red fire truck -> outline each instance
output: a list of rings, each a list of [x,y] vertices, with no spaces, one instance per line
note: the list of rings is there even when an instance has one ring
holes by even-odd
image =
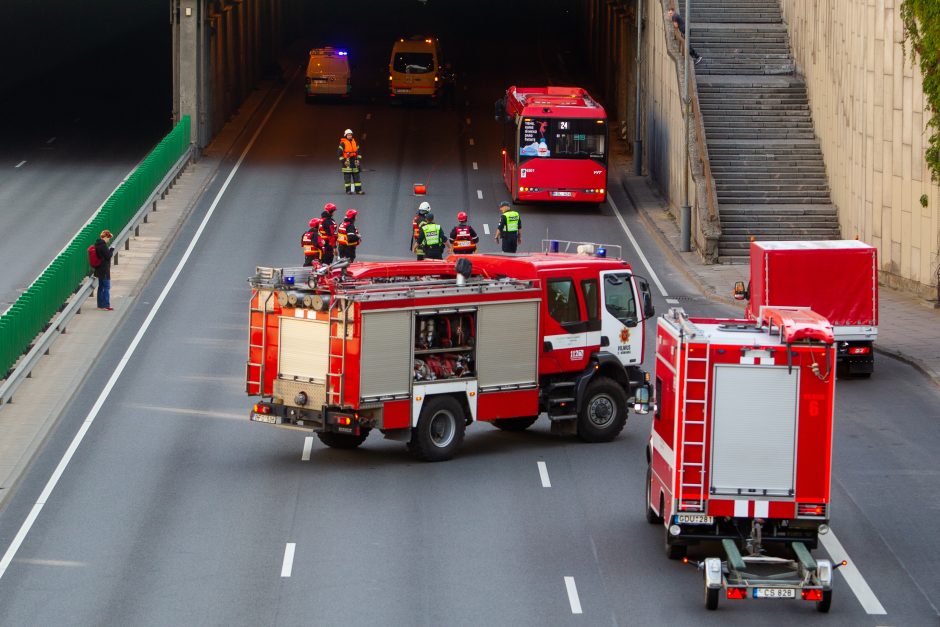
[[[575,87],[513,87],[508,89],[504,97],[496,103],[496,119],[503,123],[504,131],[502,157],[503,177],[514,201],[563,201],[601,203],[606,200],[608,147],[607,117],[603,108],[584,89]]]
[[[817,546],[818,534],[828,532],[835,352],[832,328],[827,319],[807,308],[763,307],[755,320],[690,318],[677,307],[658,319],[656,351],[656,406],[647,453],[646,516],[649,523],[662,525],[668,558],[684,558],[688,546],[707,541],[720,541],[728,559],[716,569],[714,558],[704,563],[708,609],[716,608],[719,590],[725,588],[728,598],[801,598],[819,602],[819,609],[827,612],[831,598],[831,562],[813,559],[809,551]],[[761,542],[772,542],[793,556],[775,557],[764,553]],[[768,573],[776,567],[784,573]]]
[[[746,315],[753,320],[762,306],[791,305],[808,306],[831,321],[837,345],[838,363],[847,375],[869,377],[874,369],[873,345],[877,338],[878,312],[878,275],[877,248],[858,240],[824,240],[820,241],[753,241],[750,247],[750,280],[746,289],[742,281],[735,284],[735,298],[748,301]]]
[[[416,262],[338,263],[317,268],[260,268],[251,280],[250,331],[247,370],[247,394],[261,397],[249,414],[252,421],[313,430],[328,447],[357,448],[375,428],[387,438],[404,441],[419,458],[431,461],[451,459],[463,439],[465,426],[481,420],[506,430],[525,430],[544,412],[552,422],[552,432],[575,433],[584,441],[609,441],[624,428],[629,407],[643,414],[649,409],[651,384],[642,369],[645,319],[654,315],[648,284],[625,261],[598,255],[606,249],[584,244],[581,255],[549,252],[514,256],[474,255]]]

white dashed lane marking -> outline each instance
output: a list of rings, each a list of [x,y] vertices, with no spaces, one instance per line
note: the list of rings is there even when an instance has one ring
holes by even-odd
[[[56,139],[56,137],[52,137],[46,141],[47,146],[48,145],[53,143]]]
[[[542,486],[542,487],[547,488],[551,488],[551,483],[547,469],[547,464],[543,461],[538,461],[537,464]]]
[[[478,163],[474,161],[473,163],[472,161],[472,166],[473,170],[478,170]]]
[[[483,199],[483,194],[481,190],[477,190],[477,195],[478,199]]]
[[[574,577],[566,576],[564,578],[572,614],[583,614],[579,598]]]
[[[24,160],[23,160],[16,165],[15,168],[19,168],[23,166],[28,161]]]
[[[309,461],[311,456],[312,449],[313,443],[313,437],[305,437],[302,455],[302,461]]]
[[[371,113],[367,113],[365,117],[366,120],[370,120],[372,116],[372,114]]]
[[[672,298],[666,298],[666,302],[670,304],[674,304],[676,305],[680,304],[680,301],[678,299]]]
[[[470,146],[474,146],[475,144],[475,142],[473,138],[469,138],[469,144]]]
[[[281,578],[287,578],[291,576],[296,544],[294,543],[287,543],[285,547],[281,573]]]
[[[467,125],[471,125],[471,118],[467,117],[469,118],[466,118],[466,123]]]
[[[490,233],[490,230],[487,222],[483,224],[484,233],[487,235],[491,234]]]

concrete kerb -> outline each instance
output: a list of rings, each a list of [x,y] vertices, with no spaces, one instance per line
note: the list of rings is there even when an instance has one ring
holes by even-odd
[[[648,213],[651,208],[637,199],[629,178],[621,177],[621,184],[631,204],[639,217],[660,248],[676,268],[689,280],[711,301],[740,308],[742,304],[729,296],[724,296],[714,291],[713,286],[709,285],[698,272],[693,269],[670,242],[668,236]],[[921,360],[877,341],[874,345],[875,352],[884,356],[895,359],[913,367],[921,373],[936,386],[940,388],[940,374],[935,373]],[[638,178],[642,178],[642,184],[648,185],[648,177],[632,177],[639,183]],[[664,205],[657,197],[657,209],[664,209]]]
[[[243,105],[243,115],[229,123],[240,124],[244,127],[231,135],[230,145],[218,150],[213,157],[200,160],[196,154],[179,176],[182,176],[199,162],[210,164],[208,171],[204,173],[202,182],[186,202],[167,234],[159,242],[149,263],[145,264],[127,295],[128,306],[116,310],[105,328],[107,333],[118,327],[130,312],[130,305],[139,295],[169,251],[204,193],[214,180],[226,156],[253,119],[276,85],[270,85],[256,93],[252,107]],[[4,508],[10,496],[15,492],[26,472],[58,423],[64,413],[86,381],[94,365],[107,343],[102,341],[96,344],[97,350],[88,353],[82,365],[81,375],[67,388],[56,387],[62,393],[43,415],[39,416],[35,437],[21,447],[19,457],[9,472],[5,485],[0,485],[0,511]],[[58,339],[60,343],[71,338],[67,335]],[[95,292],[90,292],[88,297],[93,297]],[[84,305],[79,305],[78,314]],[[164,196],[170,196],[169,189]],[[170,188],[176,187],[176,182]]]

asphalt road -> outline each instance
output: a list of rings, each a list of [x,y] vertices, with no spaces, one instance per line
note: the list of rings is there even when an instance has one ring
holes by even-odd
[[[0,625],[686,625],[778,625],[824,620],[827,625],[936,625],[940,593],[932,515],[940,502],[937,419],[940,396],[911,368],[883,358],[873,379],[838,383],[832,527],[888,614],[868,616],[841,575],[837,575],[832,613],[824,617],[804,602],[723,602],[717,614],[704,611],[700,574],[663,556],[661,529],[645,523],[643,486],[649,417],[632,416],[622,436],[612,443],[591,445],[550,435],[544,419],[524,434],[505,433],[484,425],[471,426],[459,457],[444,464],[414,462],[402,444],[372,436],[358,451],[329,450],[315,440],[305,456],[305,434],[248,423],[243,383],[249,276],[256,265],[298,265],[299,239],[308,219],[327,201],[359,209],[363,259],[406,257],[415,181],[430,184],[429,200],[447,227],[458,209],[468,210],[487,251],[497,249],[482,227],[496,228],[496,202],[506,194],[498,174],[498,132],[491,118],[493,101],[519,68],[505,66],[493,50],[481,45],[465,62],[456,109],[390,107],[378,98],[383,76],[363,74],[359,98],[349,103],[304,106],[299,80],[291,82],[227,187],[223,184],[252,133],[245,138],[202,201],[5,510],[0,515],[0,547],[5,551],[115,371],[123,369],[0,584]],[[655,246],[619,188],[611,184],[613,203],[602,208],[524,206],[525,248],[533,249],[546,231],[554,237],[620,243],[640,273],[648,274],[616,218],[615,204],[669,295],[693,314],[722,315],[728,311],[698,295]],[[363,143],[365,197],[345,197],[333,150],[340,132],[353,127]],[[528,77],[564,76],[563,57],[548,42],[530,58],[561,60],[527,66]],[[183,258],[187,261],[137,344],[133,341]],[[185,251],[212,210],[188,258]],[[658,292],[654,302],[661,313],[669,304]]]

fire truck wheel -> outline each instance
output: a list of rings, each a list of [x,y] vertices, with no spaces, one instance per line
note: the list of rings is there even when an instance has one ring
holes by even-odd
[[[706,609],[711,610],[715,610],[718,608],[719,598],[719,588],[708,588],[706,585],[705,590],[705,603]]]
[[[832,590],[824,590],[822,593],[822,600],[816,602],[816,608],[818,612],[825,613],[829,612],[832,600]]]
[[[651,506],[651,487],[652,473],[651,468],[649,465],[646,476],[646,519],[649,524],[662,524],[663,520],[662,516],[656,513]]]
[[[360,446],[368,436],[370,429],[360,429],[360,435],[345,434],[328,432],[321,432],[316,434],[322,443],[331,448],[340,449],[354,449]]]
[[[587,442],[604,442],[613,440],[624,428],[627,418],[627,398],[621,387],[614,381],[606,377],[599,377],[588,385],[587,391],[583,407],[578,416],[578,437]]]
[[[498,419],[493,421],[493,425],[502,430],[513,432],[523,431],[529,427],[537,421],[538,416],[532,416],[530,417],[525,417]]]
[[[671,537],[667,526],[665,529],[665,551],[669,560],[680,560],[686,556],[688,547],[686,545],[674,544],[669,541]]]
[[[408,447],[419,459],[432,462],[449,460],[453,457],[463,440],[466,423],[464,412],[460,404],[451,396],[435,396],[426,401],[423,405],[420,417]]]

